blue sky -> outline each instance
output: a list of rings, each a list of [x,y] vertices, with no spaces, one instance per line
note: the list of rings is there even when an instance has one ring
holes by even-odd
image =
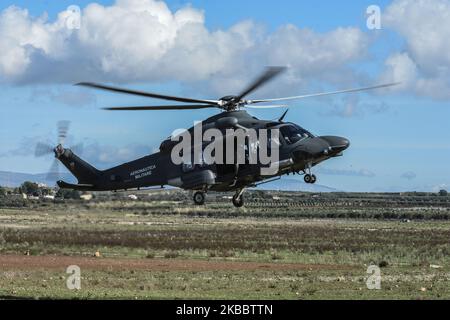
[[[31,40],[20,27],[14,33],[0,19],[0,37],[12,39],[9,49],[12,55],[0,54],[0,171],[39,173],[47,171],[52,158],[33,158],[34,143],[41,140],[54,143],[56,122],[63,119],[72,121],[68,144],[83,142],[87,148],[82,156],[102,169],[152,152],[174,129],[190,127],[194,122],[216,114],[214,110],[177,112],[109,113],[100,109],[105,106],[150,104],[156,101],[77,88],[71,85],[81,80],[117,83],[123,86],[171,94],[214,99],[227,94],[232,94],[270,63],[290,65],[293,73],[255,93],[253,98],[265,98],[319,91],[325,89],[342,89],[393,80],[402,80],[407,84],[398,90],[291,102],[288,120],[297,123],[319,135],[336,135],[348,137],[353,144],[344,157],[324,163],[317,169],[320,184],[343,190],[358,191],[436,190],[450,186],[449,96],[442,92],[450,88],[450,80],[436,70],[450,68],[449,61],[424,47],[413,31],[403,26],[409,22],[421,29],[420,21],[409,21],[416,18],[415,10],[437,17],[435,13],[427,11],[426,3],[440,2],[450,11],[450,4],[445,0],[432,0],[415,5],[407,0],[342,2],[321,0],[311,1],[208,1],[204,0],[186,1],[166,1],[168,10],[161,9],[161,16],[182,11],[195,21],[195,28],[188,29],[189,43],[174,37],[170,28],[154,40],[152,31],[157,25],[147,25],[145,21],[135,20],[149,29],[148,40],[136,37],[136,52],[142,49],[143,60],[133,51],[122,52],[120,47],[130,43],[127,34],[116,36],[126,41],[117,48],[114,37],[102,37],[101,33],[108,29],[108,16],[99,22],[87,10],[82,12],[82,24],[79,33],[67,35],[64,31],[41,33]],[[69,5],[78,5],[83,11],[93,1],[1,1],[2,19],[18,19],[16,24],[44,26],[56,23],[59,13],[64,12]],[[367,30],[365,9],[372,4],[380,5],[382,13],[382,30]],[[189,52],[191,43],[201,38],[202,42],[195,52],[203,50],[218,63],[204,66],[200,57],[190,60],[177,52]],[[284,110],[251,110],[252,114],[261,118],[277,118]],[[434,39],[448,39],[443,26],[439,23]],[[12,4],[30,13],[24,18],[8,9]],[[87,42],[83,28],[89,28],[89,36],[101,34],[98,42]],[[116,1],[96,1],[103,7],[117,6]],[[157,51],[172,45],[173,51],[168,50],[168,60]],[[210,51],[220,41],[230,41],[230,46],[217,46],[222,50]],[[411,15],[401,17],[399,7],[406,5]],[[115,23],[121,30],[131,26],[119,20]],[[127,2],[148,0],[122,0],[124,8],[131,8]],[[44,12],[49,15],[45,22],[37,22]],[[67,48],[70,52],[60,56],[59,47]],[[64,42],[58,43],[60,33],[68,37]],[[25,56],[8,61],[22,51]],[[177,24],[177,35],[185,30]],[[147,41],[159,44],[146,47]],[[430,65],[426,61],[435,61],[438,66]],[[202,12],[204,20],[197,18]],[[93,57],[86,62],[84,56]]]

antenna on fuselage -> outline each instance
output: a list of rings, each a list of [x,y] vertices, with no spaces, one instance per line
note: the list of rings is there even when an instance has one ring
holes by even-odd
[[[284,119],[289,111],[289,109],[287,109],[279,119],[278,121],[281,122],[285,121],[284,120]]]

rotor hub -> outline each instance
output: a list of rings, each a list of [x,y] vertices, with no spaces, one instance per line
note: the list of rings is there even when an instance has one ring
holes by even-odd
[[[226,96],[221,98],[218,102],[218,105],[223,109],[227,111],[232,111],[236,110],[241,107],[245,106],[248,102],[245,100],[239,100],[238,96],[229,95],[231,96]]]
[[[65,151],[64,147],[60,144],[54,149],[55,156],[56,158],[60,158],[64,153]]]

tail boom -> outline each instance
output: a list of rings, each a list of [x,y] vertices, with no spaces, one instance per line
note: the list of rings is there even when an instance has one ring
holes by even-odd
[[[62,181],[57,182],[59,187],[65,189],[71,189],[83,191],[110,191],[131,189],[158,186],[164,185],[166,181],[159,168],[160,161],[158,153],[103,171],[98,170],[77,156],[69,149],[64,149],[60,144],[54,151],[56,156],[63,164],[78,180],[78,184],[72,184]]]
[[[69,149],[64,149],[61,144],[54,149],[55,155],[63,164],[78,180],[78,185],[92,185],[101,178],[102,172],[98,170],[77,156]]]

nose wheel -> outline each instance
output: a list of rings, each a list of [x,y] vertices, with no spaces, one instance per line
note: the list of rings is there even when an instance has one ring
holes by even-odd
[[[304,171],[305,174],[304,179],[305,183],[310,184],[315,184],[317,180],[317,178],[313,173],[312,175],[311,170],[312,166],[311,163],[308,163]]]
[[[205,204],[205,198],[206,200],[205,193],[203,192],[196,192],[194,195],[193,199],[195,204],[200,206]]]
[[[233,205],[237,208],[240,208],[244,206],[244,196],[243,198],[244,189],[243,189],[239,191],[233,196],[232,201]]]
[[[304,177],[305,184],[306,183],[311,184],[315,184],[317,181],[317,177],[313,174],[306,174]]]

